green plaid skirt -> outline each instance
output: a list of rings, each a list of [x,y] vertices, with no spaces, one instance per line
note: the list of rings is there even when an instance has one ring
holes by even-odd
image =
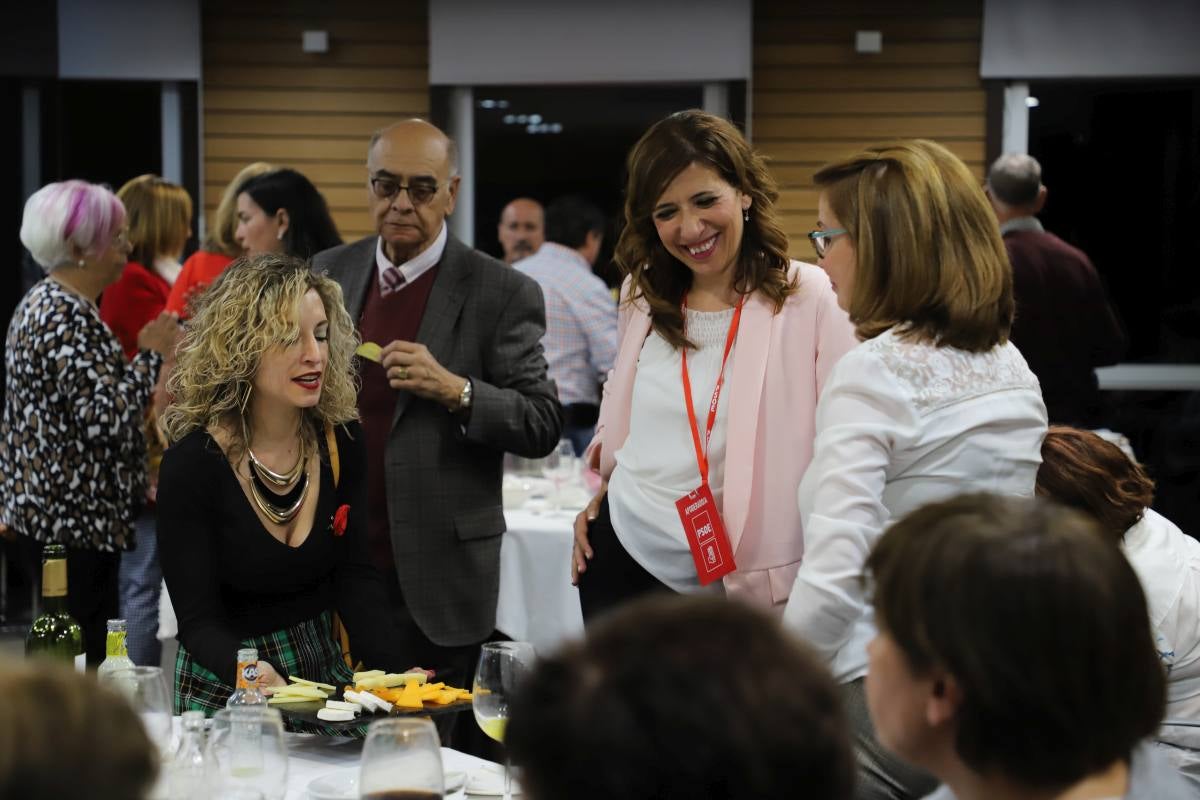
[[[331,613],[326,613],[286,629],[245,639],[240,646],[257,648],[260,660],[268,660],[282,668],[284,678],[290,675],[330,684],[339,687],[352,683],[354,674],[345,663],[339,646],[333,638]],[[194,660],[189,651],[180,643],[174,669],[175,687],[174,708],[176,715],[191,710],[199,710],[209,717],[225,706],[235,687],[231,682],[220,678]],[[321,727],[292,722],[285,714],[284,719],[286,729],[296,732],[332,734],[336,732]],[[344,731],[337,731],[335,735],[354,735]]]

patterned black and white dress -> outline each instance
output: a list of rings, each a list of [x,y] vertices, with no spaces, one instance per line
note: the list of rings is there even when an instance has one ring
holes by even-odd
[[[0,519],[17,532],[39,542],[64,544],[69,548],[113,553],[128,549],[133,545],[132,521],[145,495],[145,441],[141,424],[162,364],[161,354],[141,350],[131,361],[126,359],[119,341],[101,319],[95,306],[48,277],[31,289],[15,310],[7,335],[5,399],[0,429],[0,446],[5,449],[0,487]]]

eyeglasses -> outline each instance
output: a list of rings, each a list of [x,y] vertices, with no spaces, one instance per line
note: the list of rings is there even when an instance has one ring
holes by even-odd
[[[817,230],[811,231],[807,235],[813,246],[818,258],[824,258],[827,253],[831,243],[830,240],[838,236],[847,234],[848,230],[840,229]]]
[[[411,203],[415,206],[419,206],[429,203],[440,189],[436,182],[426,181],[408,184],[403,184],[396,180],[388,177],[372,177],[370,183],[373,193],[377,198],[390,200],[398,195],[401,190],[407,191]]]

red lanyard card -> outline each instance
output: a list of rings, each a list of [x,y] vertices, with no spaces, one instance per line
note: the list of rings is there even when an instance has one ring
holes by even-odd
[[[676,503],[701,585],[706,585],[736,570],[732,548],[708,483],[709,464],[707,457],[707,448],[715,422],[726,366],[739,325],[744,298],[740,298],[736,307],[727,335],[720,369],[708,409],[705,434],[702,443],[693,404],[686,349],[681,353],[681,378],[686,408],[702,484]],[[684,320],[686,325],[686,297],[683,303]]]
[[[720,515],[717,510],[709,485],[705,482],[692,492],[675,502],[683,525],[686,538],[692,553],[700,583],[705,586],[736,569],[731,546]]]

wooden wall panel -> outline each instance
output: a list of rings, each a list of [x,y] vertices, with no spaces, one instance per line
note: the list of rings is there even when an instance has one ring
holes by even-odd
[[[812,261],[815,257],[803,235],[815,225],[817,193],[812,186],[812,175],[821,165],[876,142],[894,138],[914,137],[935,139],[956,153],[982,179],[985,167],[986,95],[979,74],[982,14],[982,0],[917,0],[902,7],[886,0],[755,0],[752,133],[756,147],[770,159],[772,171],[781,186],[781,209],[794,256]],[[882,53],[860,54],[854,51],[854,33],[862,29],[882,32]]]
[[[246,163],[259,160],[292,167],[306,174],[323,193],[344,239],[350,241],[373,232],[367,208],[365,160],[368,137],[374,130],[400,118],[429,115],[427,1],[399,0],[384,4],[363,0],[270,2],[266,0],[204,0],[202,4],[204,204],[210,214],[226,185]],[[301,33],[306,30],[327,30],[331,48],[326,54],[306,54],[301,51]]]

